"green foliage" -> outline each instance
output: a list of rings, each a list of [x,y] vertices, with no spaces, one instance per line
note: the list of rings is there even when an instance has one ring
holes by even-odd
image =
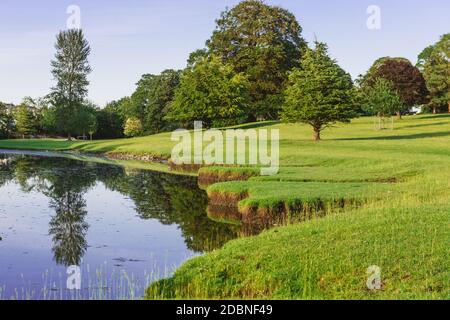
[[[52,73],[57,83],[52,89],[52,95],[54,104],[56,108],[56,125],[59,131],[70,135],[79,131],[77,114],[83,103],[84,99],[87,95],[89,82],[87,77],[91,70],[88,61],[90,50],[89,44],[85,38],[81,29],[73,30],[62,31],[58,34],[55,47],[56,51],[55,59],[51,63],[52,69]]]
[[[291,73],[289,78],[290,84],[286,91],[286,101],[282,113],[282,119],[287,122],[301,122],[306,123],[312,126],[315,132],[314,137],[315,140],[320,140],[320,132],[325,128],[337,122],[349,122],[351,118],[356,117],[354,105],[355,94],[353,84],[350,75],[340,68],[336,62],[328,56],[326,44],[316,43],[315,50],[311,49],[306,52],[301,62],[301,66]]]
[[[96,114],[97,107],[93,104],[89,102],[84,102],[79,105],[73,121],[76,126],[76,130],[72,132],[83,136],[89,133],[95,133],[97,129],[97,125]]]
[[[28,106],[33,114],[35,121],[35,125],[36,133],[41,134],[48,133],[44,125],[44,114],[46,110],[50,108],[50,101],[48,96],[36,98],[29,97],[25,97],[22,103]]]
[[[126,99],[125,98],[118,101],[114,101],[107,104],[105,108],[96,110],[96,115],[98,126],[96,136],[101,139],[120,138],[124,136],[123,132],[124,128],[125,118],[123,114],[123,104]]]
[[[15,130],[14,119],[11,111],[6,105],[6,104],[0,102],[0,139],[5,138],[9,138],[14,131]]]
[[[185,69],[181,77],[180,85],[175,94],[174,100],[167,118],[169,120],[178,122],[185,127],[191,127],[194,121],[203,121],[205,126],[209,127],[213,126],[218,127],[222,126],[242,123],[245,119],[245,111],[248,101],[248,93],[249,83],[245,75],[241,73],[235,73],[233,69],[230,65],[222,63],[218,57],[213,56],[199,60],[193,67]]]
[[[26,104],[22,104],[15,108],[14,116],[16,124],[16,129],[19,134],[23,136],[28,135],[34,134],[36,132],[36,128],[37,122],[35,117],[30,107]]]
[[[298,65],[302,52],[307,45],[301,35],[302,29],[293,14],[283,8],[267,5],[261,1],[255,0],[247,0],[241,2],[230,10],[225,11],[217,21],[216,29],[207,44],[210,51],[221,58],[226,63],[231,64],[237,73],[243,72],[247,75],[250,82],[250,95],[252,103],[246,111],[248,118],[255,120],[258,116],[267,119],[277,119],[282,100],[280,96],[287,82],[287,72]]]
[[[442,36],[439,42],[432,46],[426,48],[419,56],[419,61],[423,68],[424,77],[425,77],[428,89],[430,93],[430,104],[436,111],[436,107],[448,104],[448,110],[450,113],[450,33]]]
[[[41,110],[42,119],[41,117],[41,126],[44,133],[49,134],[57,134],[58,130],[57,131],[56,120],[56,109],[53,107],[46,107]]]
[[[365,93],[364,100],[364,109],[368,114],[373,115],[377,115],[381,117],[389,117],[397,111],[402,109],[402,100],[396,92],[392,87],[392,83],[382,78],[379,78],[372,87],[368,88]]]
[[[162,131],[172,129],[171,125],[164,119],[169,109],[169,105],[173,99],[174,93],[179,83],[180,71],[166,70],[158,75],[147,74],[142,76],[141,80],[137,84],[137,88],[131,97],[130,105],[127,111],[127,117],[136,117],[140,119],[143,125],[144,132],[150,134],[157,133]]]
[[[410,61],[404,58],[395,58],[385,57],[377,60],[365,75],[361,81],[361,89],[364,91],[374,86],[377,80],[381,78],[391,82],[392,87],[400,97],[403,102],[397,106],[401,109],[395,110],[400,114],[408,110],[412,107],[423,104],[427,102],[428,91],[426,87],[425,79],[418,68],[412,65]]]
[[[124,133],[127,137],[135,137],[141,135],[142,135],[143,131],[142,125],[140,120],[137,118],[128,118],[125,124]]]
[[[275,228],[255,237],[248,237],[229,242],[221,249],[188,261],[169,278],[152,284],[147,292],[147,298],[156,299],[335,299],[448,299],[448,247],[449,231],[446,223],[450,204],[448,159],[449,149],[448,138],[450,134],[445,128],[450,124],[450,115],[405,117],[395,132],[372,131],[373,118],[365,117],[356,120],[350,124],[330,129],[330,139],[319,144],[308,141],[309,129],[303,125],[271,125],[267,128],[280,128],[283,139],[280,144],[280,173],[272,177],[253,177],[249,181],[221,183],[208,189],[220,192],[235,192],[248,191],[248,197],[241,205],[251,204],[259,209],[283,207],[284,202],[327,200],[334,197],[348,199],[358,197],[364,201],[358,206],[328,212],[327,216],[293,225]],[[371,264],[382,268],[383,290],[375,291],[366,290],[367,269]]]

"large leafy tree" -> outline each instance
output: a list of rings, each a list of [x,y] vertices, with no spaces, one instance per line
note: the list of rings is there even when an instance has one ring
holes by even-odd
[[[363,91],[375,85],[378,79],[382,78],[392,83],[393,88],[402,99],[401,109],[397,110],[396,112],[399,118],[401,118],[401,114],[416,105],[424,104],[428,102],[428,92],[424,77],[418,68],[412,65],[410,61],[404,58],[392,58],[386,57],[377,60],[369,70],[367,74],[363,77],[361,82]]]
[[[194,121],[203,121],[204,125],[208,127],[214,126],[216,127],[242,123],[245,119],[245,111],[248,101],[248,93],[249,83],[246,76],[241,73],[236,73],[231,66],[227,64],[223,64],[219,58],[215,56],[203,58],[194,64],[191,68],[187,68],[182,74],[179,87],[176,91],[170,112],[167,117],[168,119],[179,123],[184,127],[192,127]]]
[[[356,114],[354,104],[355,94],[353,84],[350,75],[340,68],[336,61],[329,57],[327,51],[327,46],[322,43],[316,43],[316,48],[307,50],[301,62],[301,66],[293,70],[289,78],[290,84],[286,91],[286,101],[282,113],[282,120],[293,123],[298,122],[309,124],[313,127],[315,141],[320,140],[322,130],[338,122],[349,122]]]
[[[17,106],[14,115],[16,126],[17,133],[18,133],[24,137],[28,135],[36,133],[36,128],[37,122],[35,117],[30,107],[27,104],[23,103],[21,105]]]
[[[98,108],[96,105],[90,102],[84,102],[79,105],[77,112],[75,116],[74,122],[76,125],[76,129],[74,133],[81,135],[85,138],[88,133],[92,140],[92,135],[97,131],[97,126],[96,111]]]
[[[46,129],[44,126],[44,115],[51,106],[50,105],[49,97],[47,96],[42,97],[34,98],[28,96],[23,99],[22,103],[28,106],[33,115],[35,123],[35,131],[38,133],[46,133]]]
[[[364,111],[368,114],[373,115],[377,115],[380,120],[379,124],[381,129],[382,122],[384,123],[383,119],[391,117],[395,112],[401,108],[402,102],[401,98],[393,88],[392,83],[385,79],[379,78],[373,86],[369,88],[364,94],[363,101],[363,105]]]
[[[57,121],[56,120],[56,111],[54,107],[46,107],[41,110],[41,124],[40,124],[43,133],[52,135],[58,133],[58,130],[56,126]]]
[[[10,136],[13,132],[15,128],[14,119],[11,111],[9,107],[5,104],[1,102],[0,103],[0,138],[9,138]]]
[[[123,137],[124,123],[124,118],[125,119],[122,107],[124,101],[128,98],[123,98],[123,99],[116,101],[111,102],[106,105],[105,108],[96,110],[97,126],[97,132],[96,136],[102,139],[119,138]]]
[[[52,89],[52,94],[56,109],[56,124],[59,131],[67,134],[70,140],[72,133],[77,133],[77,114],[83,104],[84,99],[87,95],[89,82],[87,77],[91,70],[88,60],[90,52],[90,47],[88,42],[85,38],[82,30],[76,29],[62,31],[58,34],[55,47],[56,51],[55,59],[51,63],[53,76],[56,81],[56,85]]]
[[[418,65],[422,68],[428,89],[430,93],[430,104],[433,108],[433,112],[436,113],[437,106],[448,105],[448,111],[450,114],[450,34],[446,34],[441,37],[439,42],[434,45],[427,47],[419,56],[419,60]]]
[[[141,121],[137,118],[131,117],[133,118],[128,118],[126,121],[124,129],[124,134],[128,137],[135,137],[141,135],[143,132]]]
[[[257,0],[247,0],[240,3],[230,10],[226,10],[217,21],[216,29],[207,44],[210,51],[221,58],[223,62],[231,64],[237,73],[243,72],[247,75],[251,84],[250,90],[251,104],[246,112],[250,120],[254,120],[258,117],[269,119],[277,118],[279,109],[282,104],[282,94],[288,79],[287,73],[294,67],[298,67],[302,51],[306,48],[306,44],[301,35],[302,29],[293,14],[283,8],[267,5]]]
[[[142,122],[144,131],[149,134],[158,133],[164,130],[171,129],[170,124],[164,119],[168,111],[168,107],[173,99],[175,90],[178,86],[181,71],[169,70],[164,70],[160,75],[147,74],[142,76],[141,80],[138,82],[136,90],[131,97],[131,108],[129,117],[138,117]]]

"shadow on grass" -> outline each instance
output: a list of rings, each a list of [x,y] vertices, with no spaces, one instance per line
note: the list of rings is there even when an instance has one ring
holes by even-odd
[[[448,114],[431,115],[427,116],[421,116],[420,119],[450,119],[450,113]]]
[[[450,122],[434,122],[432,123],[425,123],[413,125],[407,125],[398,127],[399,130],[404,129],[414,128],[423,127],[433,126],[448,125],[450,128]]]
[[[343,141],[355,141],[376,140],[411,140],[415,139],[432,138],[443,137],[450,136],[450,130],[448,131],[437,132],[425,133],[421,133],[408,135],[382,136],[373,137],[355,138],[346,138],[334,139],[332,140]]]
[[[280,123],[280,121],[262,121],[264,122],[260,122],[245,124],[231,127],[234,129],[254,129],[262,127],[266,127],[276,125]]]

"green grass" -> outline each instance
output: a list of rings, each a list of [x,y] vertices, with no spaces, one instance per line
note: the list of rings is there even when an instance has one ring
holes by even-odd
[[[339,199],[347,200],[358,199],[359,205],[332,209],[326,217],[267,231],[258,236],[231,241],[222,249],[188,261],[170,278],[153,284],[148,290],[147,298],[245,298],[330,299],[450,299],[450,256],[448,248],[450,241],[450,115],[412,116],[396,122],[395,130],[374,131],[374,118],[364,118],[325,131],[322,136],[324,140],[318,143],[311,142],[312,132],[308,126],[279,124],[275,122],[256,124],[261,127],[280,129],[280,171],[278,175],[266,177],[252,175],[248,181],[225,182],[208,186],[208,193],[241,194],[239,208],[252,207],[267,208],[319,199],[330,202]],[[0,148],[64,150],[78,150],[86,152],[121,152],[139,154],[169,155],[173,144],[168,133],[144,138],[109,141],[71,143],[51,140],[31,141],[0,141]],[[366,269],[372,265],[380,266],[382,272],[383,290],[371,291],[366,288]],[[226,176],[232,171],[245,172],[246,168],[207,168],[203,170]]]
[[[142,155],[147,154],[169,158],[171,153],[172,143],[170,140],[170,134],[164,133],[157,135],[128,139],[103,140],[93,141],[69,141],[58,139],[46,139],[14,140],[6,140],[0,141],[0,149],[7,149],[36,150],[61,151],[65,151],[76,150],[91,153],[128,153],[136,155]]]

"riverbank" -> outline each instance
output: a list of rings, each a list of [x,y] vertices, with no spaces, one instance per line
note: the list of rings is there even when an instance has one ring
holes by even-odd
[[[450,158],[450,117],[446,115],[427,116],[412,116],[396,123],[396,130],[375,131],[372,118],[359,118],[351,124],[333,128],[325,132],[320,143],[310,141],[311,129],[306,126],[268,123],[266,128],[280,128],[280,172],[277,176],[263,177],[249,174],[238,181],[214,183],[207,187],[211,199],[237,206],[240,214],[275,214],[297,211],[307,205],[320,204],[319,209],[326,209],[327,216],[300,224],[272,229],[259,236],[231,241],[222,249],[187,262],[169,279],[153,284],[148,290],[147,298],[303,298],[307,299],[324,298],[448,298],[449,268],[447,245],[450,238],[448,227],[450,200],[448,192],[450,177],[448,165]],[[154,136],[110,141],[78,142],[50,141],[0,141],[0,148],[9,148],[74,150],[84,152],[151,154],[155,156],[168,155],[174,144],[167,133]],[[367,268],[372,265],[378,265],[382,271],[383,291],[369,291],[366,286]],[[232,179],[233,171],[246,170],[229,168],[206,168],[201,171],[214,182]]]
[[[147,291],[147,299],[176,299],[180,298],[207,299],[409,299],[449,299],[450,263],[448,256],[450,201],[449,187],[450,173],[448,166],[450,158],[450,116],[431,116],[408,117],[396,124],[396,130],[374,131],[370,119],[358,119],[354,124],[334,129],[329,133],[328,140],[313,145],[307,141],[307,131],[294,127],[281,127],[281,171],[275,177],[251,177],[246,181],[217,183],[207,188],[210,199],[220,205],[225,203],[237,206],[240,217],[232,210],[235,220],[247,215],[268,215],[301,210],[305,204],[328,203],[327,215],[298,224],[271,229],[258,236],[233,240],[219,250],[189,261],[176,271],[172,277],[152,284]],[[367,286],[368,270],[372,265],[381,268],[381,290],[369,290]],[[355,206],[333,206],[336,200],[351,203],[353,198],[359,203]]]

